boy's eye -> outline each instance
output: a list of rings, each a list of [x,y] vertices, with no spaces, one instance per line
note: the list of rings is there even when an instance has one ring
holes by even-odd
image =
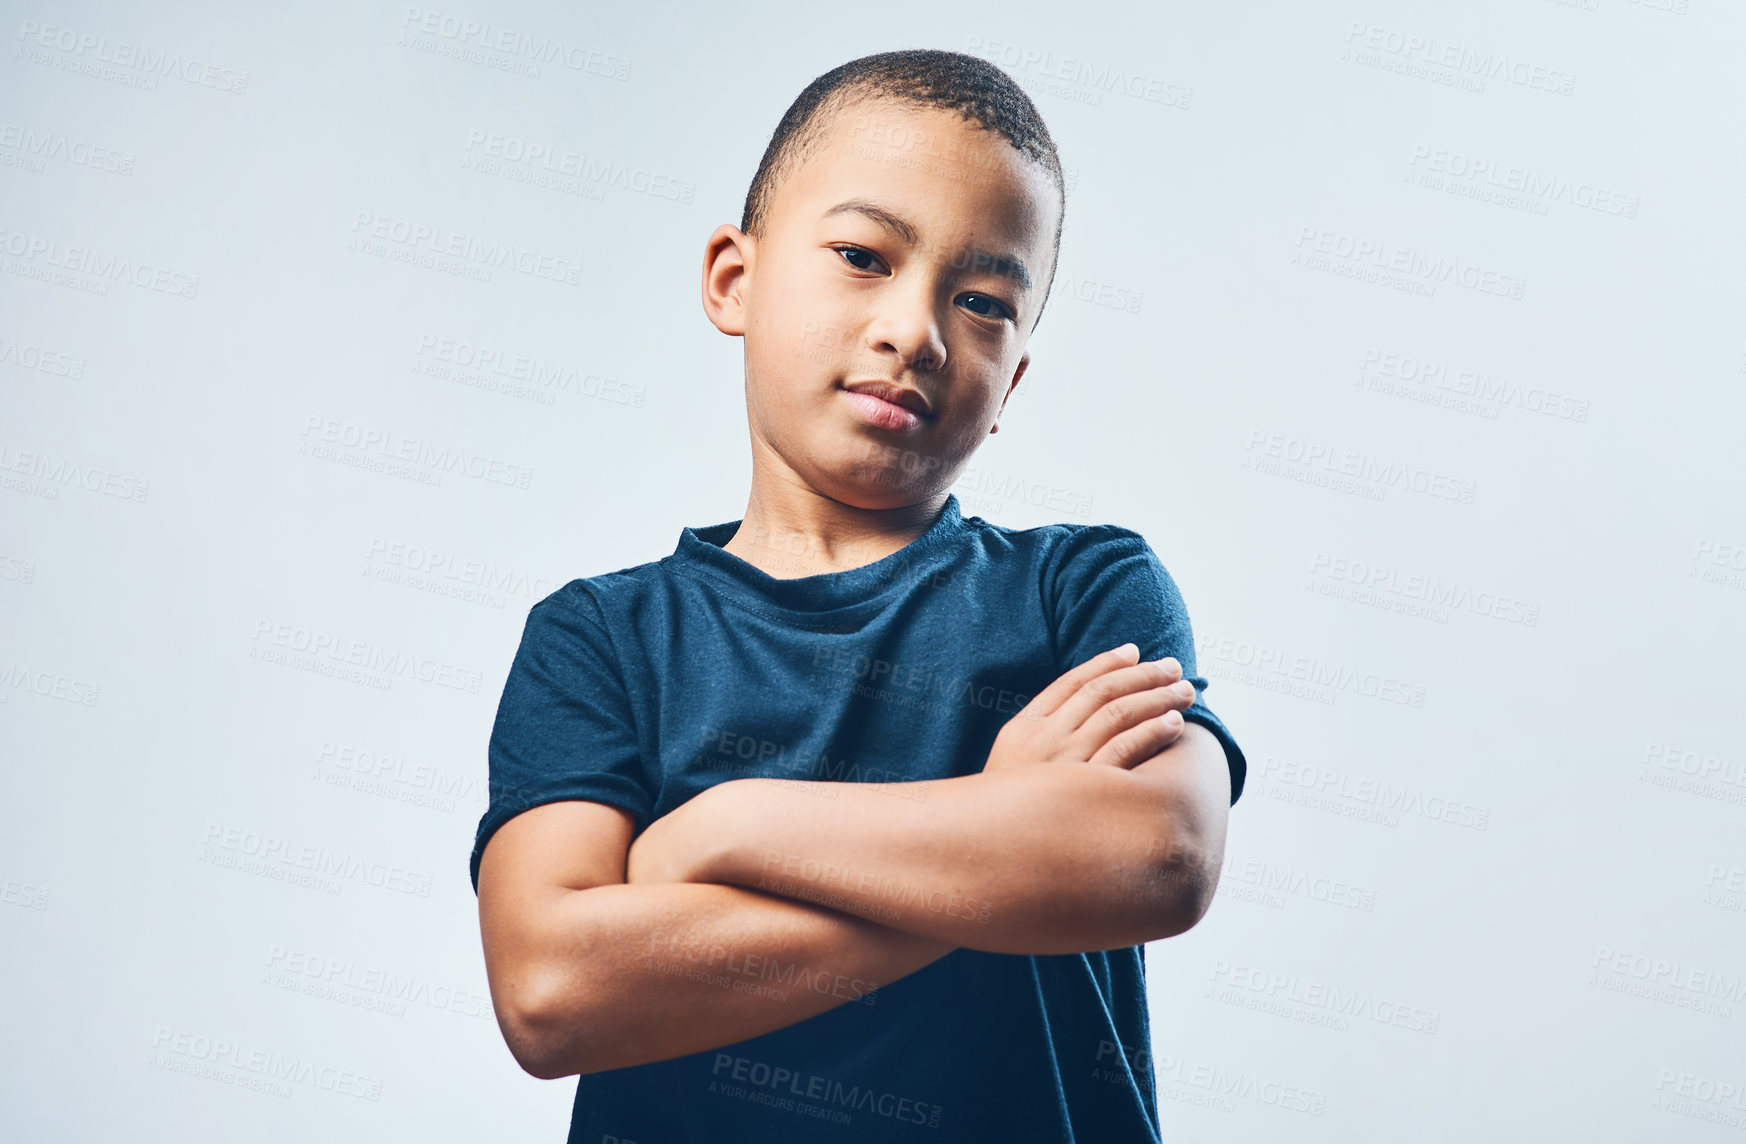
[[[961,295],[963,299],[976,301],[992,308],[988,312],[972,307],[972,312],[988,317],[1005,318],[1015,317],[1011,309],[1004,303],[987,295],[972,293]]]
[[[850,265],[859,270],[868,270],[873,269],[873,265],[865,265],[855,260],[859,259],[866,260],[871,263],[878,263],[878,258],[870,252],[858,247],[844,245],[833,247],[839,254],[843,255]]]
[[[1016,313],[1005,303],[988,295],[977,293],[967,293],[959,297],[968,301],[971,311],[979,316],[1003,319],[1016,320]],[[842,256],[849,265],[860,271],[875,271],[883,263],[879,257],[866,249],[846,244],[829,247]]]

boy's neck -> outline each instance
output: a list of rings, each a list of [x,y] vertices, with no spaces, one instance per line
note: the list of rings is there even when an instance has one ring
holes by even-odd
[[[937,518],[950,493],[944,490],[912,505],[883,509],[861,509],[809,491],[773,496],[754,489],[738,530],[721,548],[775,578],[787,579],[852,570],[875,562],[895,553],[924,533]]]

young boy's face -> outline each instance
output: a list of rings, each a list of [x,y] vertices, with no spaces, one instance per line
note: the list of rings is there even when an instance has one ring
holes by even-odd
[[[1050,278],[1059,199],[1049,176],[1002,138],[944,110],[915,108],[876,98],[834,115],[816,149],[776,187],[763,235],[754,240],[725,225],[712,237],[705,269],[705,307],[720,330],[744,336],[749,414],[757,464],[785,466],[795,479],[838,501],[869,509],[911,505],[949,486],[995,425],[1007,398],[1029,364],[1026,343]],[[927,408],[916,416],[852,390],[877,381],[919,393]]]

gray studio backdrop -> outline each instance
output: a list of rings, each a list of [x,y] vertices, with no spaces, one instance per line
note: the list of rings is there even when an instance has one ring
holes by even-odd
[[[1171,1140],[1741,1140],[1746,1115],[1746,753],[1740,649],[1746,645],[1746,304],[1740,5],[1722,0],[1625,0],[968,6],[298,5],[7,3],[0,71],[0,909],[0,1136],[13,1140],[559,1140],[574,1086],[521,1074],[493,1024],[466,860],[484,800],[488,729],[528,607],[564,582],[667,555],[682,528],[738,518],[749,483],[739,344],[709,327],[698,303],[703,240],[738,211],[770,129],[806,81],[853,56],[900,47],[950,47],[996,60],[1032,93],[1058,140],[1070,182],[1063,259],[1026,381],[956,489],[965,511],[1005,525],[1112,521],[1144,532],[1185,593],[1209,696],[1250,756],[1217,903],[1196,930],[1147,948],[1161,1115]]]

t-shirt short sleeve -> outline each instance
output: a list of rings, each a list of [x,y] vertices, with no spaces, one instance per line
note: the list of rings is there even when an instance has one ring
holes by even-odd
[[[581,800],[600,802],[635,814],[639,831],[648,821],[655,800],[646,785],[632,710],[612,645],[595,604],[586,592],[571,584],[538,602],[530,611],[502,693],[489,742],[489,802],[479,825],[470,860],[470,877],[477,893],[480,859],[493,833],[516,814],[554,801]]]
[[[1065,671],[1123,643],[1132,642],[1139,647],[1142,662],[1173,656],[1196,691],[1195,702],[1183,712],[1184,719],[1204,726],[1218,739],[1226,754],[1231,780],[1231,805],[1238,801],[1246,775],[1246,757],[1228,729],[1203,701],[1208,681],[1198,675],[1193,635],[1186,606],[1172,577],[1142,535],[1114,525],[1081,526],[1055,552],[1050,599],[1059,660]]]

